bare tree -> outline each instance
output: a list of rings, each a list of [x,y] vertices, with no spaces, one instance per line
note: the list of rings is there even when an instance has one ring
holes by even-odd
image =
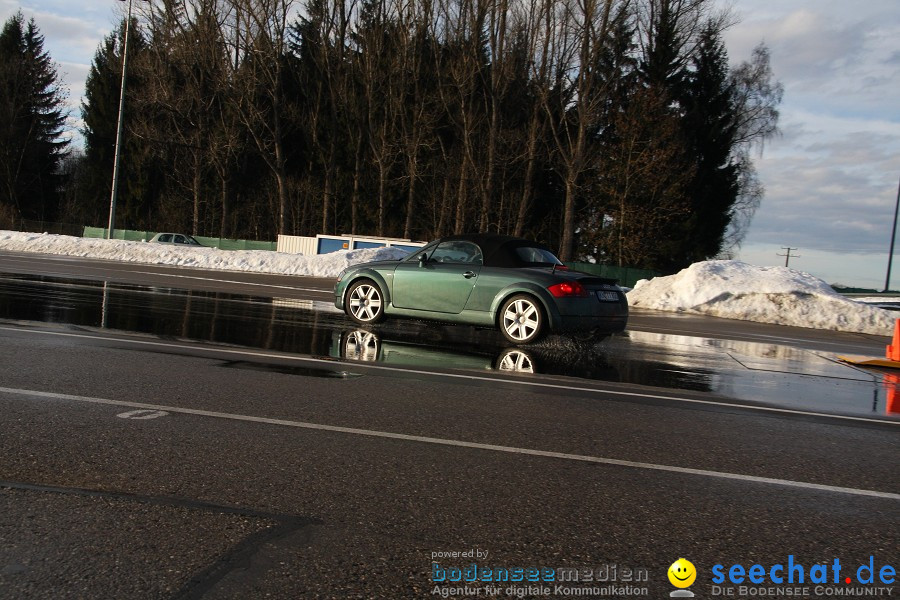
[[[303,112],[303,121],[315,155],[308,160],[307,178],[320,181],[321,231],[326,233],[334,230],[338,208],[337,177],[342,165],[337,157],[344,134],[359,133],[352,122],[360,116],[355,109],[346,115],[346,109],[355,108],[357,103],[356,92],[348,77],[348,49],[352,20],[357,8],[356,0],[333,0],[329,2],[314,0],[306,4],[306,13],[299,26],[294,48],[300,57],[301,89],[308,99]],[[352,212],[356,213],[356,200],[351,200]],[[360,172],[358,163],[353,170],[358,177]]]
[[[549,86],[551,28],[549,24],[552,20],[550,13],[553,4],[552,0],[542,0],[525,4],[528,10],[518,12],[522,29],[527,37],[529,54],[532,58],[531,87],[536,90]],[[527,217],[532,203],[535,172],[538,164],[538,146],[543,140],[547,125],[547,113],[543,110],[544,106],[535,97],[530,104],[530,114],[525,134],[525,147],[524,156],[525,166],[521,193],[518,204],[513,232],[516,236],[524,236]],[[542,23],[549,23],[542,37],[541,33]],[[536,94],[547,102],[550,100],[544,96]]]
[[[659,242],[665,239],[665,228],[673,218],[684,214],[689,210],[684,191],[693,174],[691,161],[679,139],[680,131],[678,119],[669,111],[667,96],[654,88],[644,88],[635,93],[625,110],[617,113],[611,126],[615,128],[617,143],[606,145],[598,167],[602,174],[595,184],[594,193],[607,199],[609,203],[601,213],[593,215],[596,220],[609,219],[609,222],[593,223],[591,245],[599,250],[601,260],[611,260],[620,266],[637,266],[652,262],[653,253],[658,251]]]
[[[763,196],[764,190],[758,178],[750,156],[752,149],[757,147],[761,154],[766,141],[778,135],[779,106],[783,96],[783,85],[773,79],[768,48],[761,43],[754,49],[751,59],[738,66],[731,74],[734,107],[737,118],[734,152],[739,174],[739,190],[738,197],[731,210],[730,221],[723,240],[722,251],[723,256],[731,255],[740,246]]]
[[[211,139],[216,112],[221,105],[222,75],[224,64],[217,22],[216,3],[211,0],[195,0],[189,3],[176,3],[170,0],[164,0],[159,3],[140,6],[149,31],[150,41],[146,50],[132,66],[133,77],[143,79],[143,93],[137,98],[136,107],[143,117],[135,121],[134,133],[144,139],[170,166],[166,173],[168,198],[159,209],[174,220],[189,220],[192,234],[198,234],[202,231],[201,214],[204,210],[206,174],[217,150]],[[191,207],[185,212],[180,199],[188,199]]]
[[[738,116],[736,144],[744,149],[757,146],[761,149],[765,142],[778,134],[777,124],[779,117],[778,106],[781,102],[784,90],[781,83],[773,80],[768,48],[761,43],[753,51],[751,60],[743,63],[733,71],[731,79],[734,96],[735,110]]]
[[[376,169],[377,186],[376,190],[377,218],[376,233],[381,236],[386,235],[386,219],[388,208],[389,181],[392,170],[400,154],[397,141],[400,135],[401,117],[403,110],[403,92],[400,77],[402,42],[403,33],[398,31],[395,11],[389,0],[373,0],[364,12],[359,33],[360,47],[358,55],[366,108],[366,127],[369,155]]]
[[[286,233],[286,218],[288,203],[288,184],[287,159],[285,143],[287,123],[291,119],[289,102],[284,93],[286,73],[287,33],[295,0],[231,0],[237,9],[239,38],[242,47],[237,50],[241,56],[240,73],[235,80],[235,108],[246,130],[253,140],[259,152],[275,179],[276,189],[276,232]]]
[[[550,51],[551,71],[554,82],[553,88],[543,88],[542,98],[561,168],[560,173],[565,192],[559,256],[564,262],[574,258],[575,233],[577,222],[576,211],[579,179],[591,163],[591,127],[596,121],[605,97],[604,83],[598,76],[596,67],[603,42],[609,30],[611,13],[618,0],[564,0],[546,15],[545,35],[550,36]]]
[[[479,84],[484,63],[481,42],[487,16],[487,2],[483,0],[449,0],[440,3],[436,23],[437,38],[443,43],[444,49],[437,62],[437,69],[444,79],[438,88],[445,116],[452,124],[459,158],[458,163],[456,197],[453,232],[457,234],[462,233],[468,227],[469,199],[473,181],[476,182],[475,194],[481,195],[480,184],[483,168],[479,163],[478,143],[477,138],[483,127],[485,112],[479,97]]]
[[[400,52],[402,63],[399,67],[401,75],[400,87],[404,97],[400,122],[401,143],[406,165],[406,199],[403,238],[412,238],[415,226],[422,227],[417,221],[416,199],[420,172],[421,155],[435,146],[434,129],[437,119],[433,106],[433,99],[428,97],[429,87],[426,82],[429,77],[427,69],[434,52],[434,45],[428,34],[429,26],[433,17],[433,6],[431,2],[417,2],[413,0],[397,0],[402,48]]]

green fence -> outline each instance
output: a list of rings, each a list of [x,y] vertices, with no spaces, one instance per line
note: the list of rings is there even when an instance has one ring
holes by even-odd
[[[569,268],[602,277],[616,279],[619,285],[626,287],[633,287],[638,280],[645,279],[649,279],[661,275],[661,273],[650,270],[581,262],[567,262],[566,264]]]
[[[245,240],[239,240],[198,236],[194,236],[203,246],[218,248],[224,250],[258,250],[275,251],[277,246],[276,242]],[[148,241],[158,232],[115,229],[113,239],[132,241]],[[84,227],[82,237],[89,238],[100,238],[105,239],[108,230],[104,228]]]
[[[132,241],[146,241],[152,238],[155,233],[151,232],[114,229],[113,239]],[[104,228],[88,227],[84,227],[82,237],[89,238],[95,238],[106,239],[108,230]]]
[[[215,238],[199,236],[194,236],[200,243],[206,246],[215,247],[224,250],[258,250],[275,251],[277,247],[277,242],[246,240],[238,240],[223,238]]]

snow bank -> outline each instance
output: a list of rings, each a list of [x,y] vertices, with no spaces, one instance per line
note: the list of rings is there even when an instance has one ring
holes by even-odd
[[[229,251],[203,247],[183,247],[152,243],[97,239],[45,234],[0,231],[0,249],[21,252],[32,252],[59,255],[106,259],[129,262],[181,266],[197,268],[239,271],[249,271],[293,275],[321,277],[335,277],[348,265],[377,260],[398,260],[408,255],[407,251],[396,248],[378,248],[336,252],[322,255],[308,256],[256,250]]]
[[[694,264],[675,275],[639,281],[633,290],[627,294],[630,306],[666,311],[695,313],[720,317],[810,328],[864,333],[889,336],[893,331],[895,315],[888,311],[856,302],[839,295],[825,282],[809,274],[782,267],[759,267],[736,261],[709,261]]]

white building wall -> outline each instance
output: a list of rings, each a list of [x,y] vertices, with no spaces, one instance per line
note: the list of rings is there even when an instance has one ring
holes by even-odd
[[[307,255],[315,255],[317,251],[317,238],[313,237],[278,235],[276,251],[280,252]]]

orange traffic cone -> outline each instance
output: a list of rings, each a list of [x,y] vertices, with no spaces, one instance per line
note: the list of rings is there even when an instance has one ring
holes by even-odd
[[[895,329],[893,337],[893,344],[886,346],[886,358],[893,361],[900,361],[900,319],[897,319],[895,323]]]

